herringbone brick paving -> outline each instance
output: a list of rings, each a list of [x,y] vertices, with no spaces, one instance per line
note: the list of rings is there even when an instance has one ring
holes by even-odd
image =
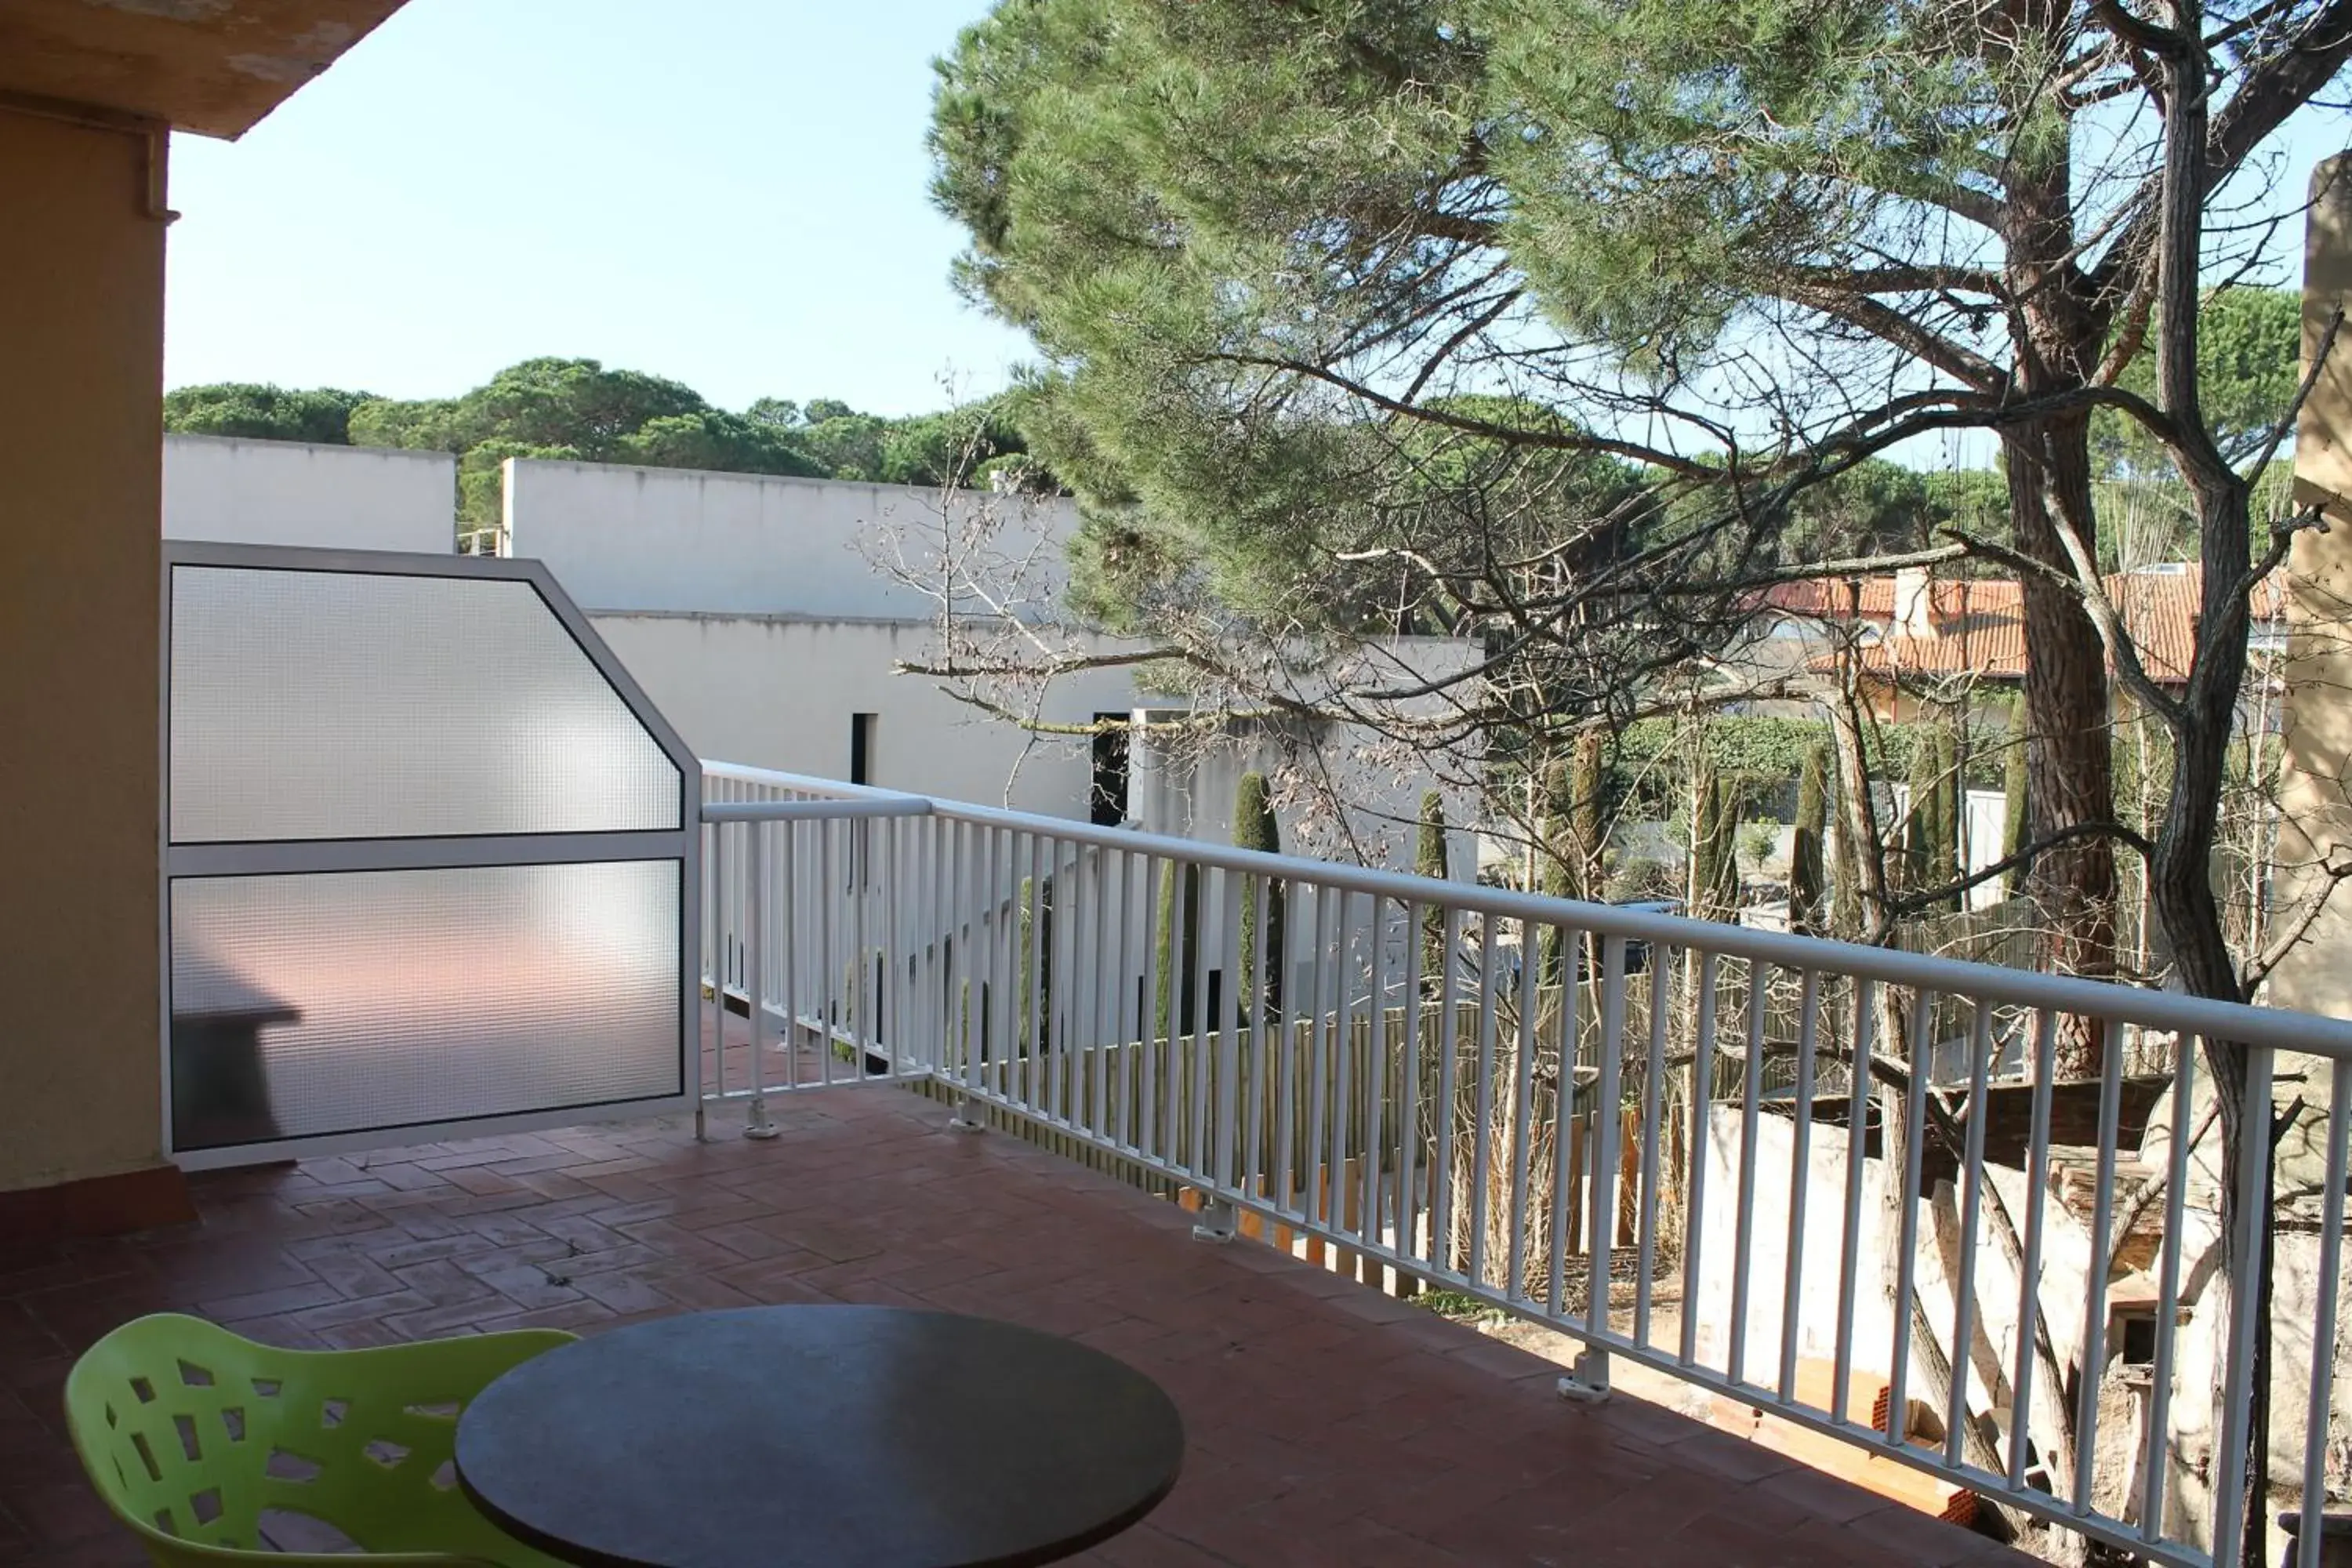
[[[1532,1564],[1698,1568],[2025,1563],[2002,1548],[1626,1394],[1592,1408],[1557,1398],[1554,1365],[1266,1248],[1196,1243],[1181,1211],[1009,1136],[949,1131],[945,1107],[893,1089],[797,1096],[778,1106],[776,1142],[694,1141],[684,1119],[438,1144],[197,1178],[200,1226],[0,1256],[0,1562],[38,1568],[96,1568],[142,1561],[86,1487],[61,1432],[59,1388],[74,1355],[117,1322],[149,1310],[193,1310],[272,1343],[331,1348],[541,1324],[588,1331],[664,1313],[766,1302],[894,1302],[986,1314],[1073,1336],[1124,1358],[1168,1388],[1188,1424],[1189,1457],[1177,1490],[1145,1524],[1076,1561],[1132,1568],[1292,1564],[1364,1568]]]

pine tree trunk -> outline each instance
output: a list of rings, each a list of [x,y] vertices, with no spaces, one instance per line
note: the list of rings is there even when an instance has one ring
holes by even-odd
[[[2114,820],[2108,681],[2104,647],[2076,593],[2030,572],[2021,585],[2027,649],[2023,693],[2028,729],[2029,843],[2076,826]],[[2038,909],[2048,969],[2103,980],[2115,974],[2116,864],[2111,841],[2094,834],[2049,848],[2036,857],[2025,884]],[[2031,560],[2072,576],[2074,569],[2050,509],[2054,497],[2065,516],[2086,521],[2091,515],[2085,418],[2072,416],[2047,419],[2003,437],[2015,547]],[[2054,1068],[2061,1080],[2097,1077],[2105,1044],[2100,1022],[2070,1015],[2062,1025]]]

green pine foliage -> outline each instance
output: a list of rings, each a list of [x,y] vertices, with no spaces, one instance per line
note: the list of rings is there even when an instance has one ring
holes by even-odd
[[[1736,844],[1740,793],[1737,781],[1718,775],[1703,755],[1691,773],[1690,847],[1687,904],[1693,918],[1720,921],[1737,920],[1740,892]]]
[[[1957,883],[1961,874],[1959,850],[1964,806],[1957,737],[1950,725],[1938,726],[1935,752],[1935,834],[1929,844],[1927,887],[1948,887]],[[1958,911],[1960,895],[1955,894],[1942,904],[1947,912]]]
[[[1789,875],[1789,929],[1809,934],[1819,931],[1824,889],[1824,837],[1826,825],[1830,761],[1827,745],[1819,745],[1808,752],[1800,782]]]
[[[1863,933],[1862,873],[1854,815],[1843,786],[1843,775],[1832,769],[1832,779],[1836,785],[1832,795],[1837,815],[1829,863],[1830,879],[1829,933],[1842,940],[1857,940]]]
[[[1158,988],[1155,999],[1155,1038],[1174,1039],[1176,1031],[1187,1030],[1195,1020],[1195,967],[1201,937],[1200,868],[1196,864],[1186,863],[1180,877],[1172,862],[1164,870],[1160,888],[1156,924]],[[1176,921],[1179,880],[1181,884],[1182,924],[1181,937]]]
[[[1245,1009],[1278,1013],[1282,1005],[1281,986],[1285,968],[1284,942],[1286,882],[1268,879],[1265,917],[1265,973],[1262,979],[1253,972],[1259,922],[1258,889],[1254,878],[1243,883],[1239,944],[1244,983],[1239,994]],[[1279,826],[1265,774],[1253,771],[1244,773],[1236,791],[1233,835],[1235,847],[1269,854],[1282,853]]]
[[[1447,831],[1442,795],[1434,789],[1423,793],[1421,802],[1414,868],[1416,875],[1434,879],[1446,879],[1449,876]],[[1424,907],[1423,918],[1423,973],[1425,982],[1434,985],[1444,972],[1445,958],[1444,910],[1433,902]]]

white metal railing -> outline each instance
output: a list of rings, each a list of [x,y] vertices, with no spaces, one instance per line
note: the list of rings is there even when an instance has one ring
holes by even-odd
[[[841,1084],[931,1078],[987,1106],[1098,1147],[1270,1227],[1565,1331],[1588,1346],[1570,1391],[1600,1392],[1617,1355],[2164,1563],[2206,1564],[2255,1508],[2233,1463],[2196,1477],[2188,1451],[2240,1452],[2250,1417],[2254,1314],[2239,1314],[2267,1226],[2258,1162],[2244,1162],[2227,1275],[2217,1278],[2204,1055],[2170,1051],[2169,1102],[2143,1167],[2124,1137],[2126,1040],[2153,1034],[2245,1047],[2249,1104],[2268,1104],[2281,1066],[2352,1059],[2352,1023],[1226,847],[706,763],[703,1102],[744,1100],[757,1136],[771,1096]],[[2309,1325],[2274,1318],[2273,1455],[2293,1458],[2315,1511],[2326,1496],[2352,1072],[2332,1071]],[[2096,1086],[2053,1083],[2061,1039],[2084,1030],[2109,1042]],[[2102,1427],[2130,1418],[2137,1468],[2127,1485],[2097,1476]],[[1995,1083],[1996,1018],[2031,1021],[2022,1080]],[[2053,1147],[2092,1171],[2079,1215],[2053,1194]],[[2149,1215],[2161,1215],[2147,1279],[2113,1268]],[[2062,1095],[2095,1129],[2079,1147],[2053,1134]],[[1963,1070],[1950,1086],[1906,1068],[1958,1047]],[[2021,1136],[1992,1131],[1994,1094],[2023,1099]],[[2145,1369],[2111,1376],[2136,1315]],[[2317,1530],[2304,1531],[2300,1563],[2316,1563]]]

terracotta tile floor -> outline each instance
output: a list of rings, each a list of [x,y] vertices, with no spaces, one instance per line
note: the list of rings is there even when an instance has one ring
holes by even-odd
[[[59,1430],[58,1389],[73,1355],[110,1326],[147,1310],[196,1310],[267,1342],[341,1347],[540,1323],[588,1331],[655,1314],[763,1302],[849,1301],[934,1306],[1019,1321],[1099,1345],[1160,1380],[1181,1405],[1192,1444],[1182,1481],[1147,1523],[1079,1561],[1130,1567],[1286,1564],[1380,1565],[1642,1564],[1643,1568],[2020,1563],[2005,1550],[1625,1394],[1592,1408],[1558,1399],[1553,1365],[1260,1247],[1195,1243],[1180,1211],[1009,1136],[948,1131],[945,1107],[891,1089],[800,1096],[778,1105],[779,1140],[696,1144],[683,1119],[435,1145],[198,1179],[201,1226],[0,1258],[0,1563],[62,1568],[142,1561],[88,1491]]]

